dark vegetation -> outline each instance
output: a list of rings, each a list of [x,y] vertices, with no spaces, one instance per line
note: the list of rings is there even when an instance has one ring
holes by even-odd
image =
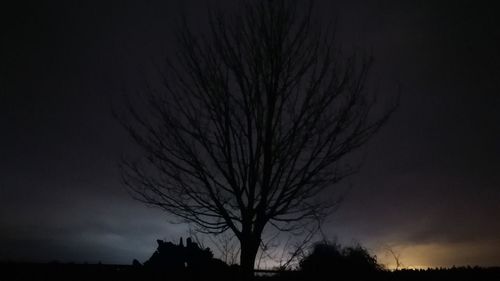
[[[179,244],[158,240],[158,248],[149,259],[142,264],[136,260],[130,265],[86,264],[66,264],[55,262],[45,264],[27,263],[0,263],[0,280],[6,280],[141,280],[178,280],[182,281],[201,280],[241,280],[240,270],[239,266],[230,266],[215,258],[209,248],[204,249],[189,239],[183,245],[182,238]],[[459,267],[418,270],[405,269],[394,271],[387,270],[377,263],[376,258],[360,245],[345,247],[335,243],[322,242],[315,244],[310,253],[302,258],[296,270],[278,271],[258,271],[255,280],[278,281],[335,280],[411,281],[416,280],[500,280],[500,267],[485,268],[477,267]]]
[[[383,269],[377,262],[376,258],[370,255],[366,249],[359,245],[351,247],[347,247],[343,248],[341,245],[334,243],[326,243],[319,243],[315,245],[312,252],[300,261],[300,270],[307,276],[311,276],[318,277],[331,275],[332,268],[338,273],[336,274],[361,276],[375,274]]]

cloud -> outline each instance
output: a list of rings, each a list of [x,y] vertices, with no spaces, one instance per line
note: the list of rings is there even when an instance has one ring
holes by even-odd
[[[33,212],[33,206],[29,209],[19,209],[8,216],[0,216],[0,238],[1,244],[0,259],[30,260],[45,261],[55,260],[81,262],[85,262],[130,263],[132,259],[145,260],[154,250],[156,246],[156,239],[171,239],[176,240],[187,232],[187,226],[168,223],[168,216],[160,210],[146,207],[138,202],[121,197],[113,197],[106,193],[98,194],[86,192],[85,188],[81,187],[73,190],[64,190],[59,194],[60,198],[70,198],[53,204],[43,204],[43,200],[36,204],[40,207],[38,212]]]

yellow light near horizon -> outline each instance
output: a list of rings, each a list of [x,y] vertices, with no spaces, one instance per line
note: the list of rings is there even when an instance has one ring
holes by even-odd
[[[401,268],[414,269],[424,269],[432,267],[436,267],[435,266],[432,261],[439,251],[438,247],[434,245],[408,245],[404,246],[394,247],[393,250],[396,254],[399,254],[400,270]],[[381,250],[377,252],[378,262],[382,264],[389,270],[394,270],[397,268],[395,258],[386,250]]]
[[[404,245],[391,248],[395,253],[400,255],[399,260],[401,264],[400,268],[415,269],[421,269],[445,267],[460,266],[496,266],[500,260],[500,255],[495,251],[500,245],[500,241],[481,241],[483,242],[453,243],[433,243],[417,245]],[[392,270],[396,269],[396,263],[393,255],[388,252],[387,249],[379,249],[376,253],[379,263],[383,264],[388,269]]]

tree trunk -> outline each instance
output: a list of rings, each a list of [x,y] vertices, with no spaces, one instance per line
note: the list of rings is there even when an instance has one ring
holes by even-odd
[[[254,274],[254,269],[255,261],[259,246],[258,239],[245,239],[240,242],[241,249],[240,256],[240,262],[241,272],[243,280],[247,281],[249,280],[253,280]]]

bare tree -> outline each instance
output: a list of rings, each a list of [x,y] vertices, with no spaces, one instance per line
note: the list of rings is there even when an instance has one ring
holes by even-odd
[[[337,202],[324,195],[323,191],[358,170],[341,162],[347,155],[365,143],[387,120],[393,108],[374,114],[374,100],[365,87],[371,60],[367,57],[354,55],[342,60],[332,35],[311,20],[312,5],[303,13],[295,1],[241,1],[239,12],[232,16],[217,13],[210,16],[210,33],[198,37],[186,24],[178,34],[180,49],[176,57],[168,61],[162,74],[162,87],[147,87],[143,92],[146,109],[129,102],[130,118],[123,123],[134,140],[146,154],[144,161],[123,161],[123,179],[136,199],[161,208],[183,220],[197,226],[201,232],[214,234],[232,231],[241,244],[240,264],[246,276],[251,276],[264,229],[269,226],[281,231],[290,231],[321,220]]]
[[[404,264],[401,261],[401,252],[396,250],[395,251],[393,246],[387,245],[385,248],[388,253],[394,260],[395,266],[394,270],[398,270],[402,268],[404,268]]]

